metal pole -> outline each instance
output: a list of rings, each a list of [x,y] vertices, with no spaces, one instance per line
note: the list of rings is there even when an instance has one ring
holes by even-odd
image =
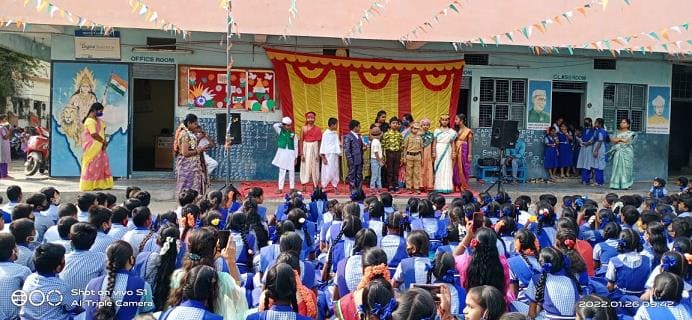
[[[228,144],[231,138],[230,127],[232,121],[231,116],[231,109],[232,105],[231,96],[231,70],[233,62],[231,51],[232,44],[231,40],[233,33],[232,27],[234,23],[232,13],[232,0],[228,0],[226,7],[227,18],[226,22],[227,26],[226,45],[226,54],[227,58],[226,73],[226,122],[225,143]],[[224,151],[226,160],[226,166],[225,185],[227,189],[231,184],[230,180],[231,168],[231,155],[230,148],[224,147]]]

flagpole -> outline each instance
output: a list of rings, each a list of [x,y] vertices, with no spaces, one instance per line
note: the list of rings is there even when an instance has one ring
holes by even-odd
[[[227,18],[226,19],[227,28],[226,41],[226,56],[227,60],[226,69],[226,96],[225,100],[226,106],[226,123],[227,125],[225,135],[225,144],[224,149],[226,164],[226,170],[225,181],[226,191],[232,186],[231,179],[231,154],[230,149],[232,142],[228,142],[232,139],[230,129],[232,121],[231,116],[231,108],[232,104],[231,97],[231,68],[233,63],[233,59],[231,53],[231,42],[233,22],[232,13],[232,0],[227,0],[226,7]]]
[[[113,78],[113,72],[111,72],[110,75],[109,80],[106,82],[104,92],[102,96],[102,102],[105,102],[107,93],[110,86],[110,83]]]

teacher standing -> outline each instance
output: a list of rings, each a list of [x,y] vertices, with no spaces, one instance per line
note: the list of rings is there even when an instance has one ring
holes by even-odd
[[[108,144],[105,133],[105,122],[102,120],[104,107],[101,103],[96,102],[91,105],[87,115],[83,120],[84,129],[82,138],[83,144],[82,143],[83,150],[81,166],[80,189],[82,191],[105,190],[112,189],[114,184],[108,157],[106,151]]]
[[[630,129],[630,120],[625,118],[620,121],[618,131],[616,135],[610,139],[613,145],[612,149],[610,151],[612,159],[612,173],[611,177],[610,188],[620,190],[629,189],[633,183],[633,173],[634,153],[632,144],[635,138],[635,134]]]
[[[197,137],[194,132],[199,128],[197,115],[192,114],[187,114],[182,123],[176,131],[173,146],[176,159],[176,172],[177,176],[176,191],[176,196],[180,194],[183,189],[191,189],[196,191],[200,194],[205,195],[208,184],[208,180],[206,166],[203,155],[208,146],[199,146],[199,142]]]

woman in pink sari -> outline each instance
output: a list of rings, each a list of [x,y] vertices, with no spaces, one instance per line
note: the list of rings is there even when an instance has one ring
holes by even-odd
[[[80,187],[80,191],[107,190],[113,188],[113,179],[108,157],[106,151],[108,143],[105,134],[105,123],[100,119],[103,115],[104,106],[97,102],[92,104],[85,119],[83,120],[84,128],[82,140],[83,142],[83,149],[81,169]]]
[[[458,130],[457,137],[454,144],[453,161],[454,161],[453,182],[455,187],[455,191],[463,191],[469,189],[469,181],[471,169],[473,133],[471,129],[466,126],[467,117],[463,114],[458,114],[456,118],[456,123]]]

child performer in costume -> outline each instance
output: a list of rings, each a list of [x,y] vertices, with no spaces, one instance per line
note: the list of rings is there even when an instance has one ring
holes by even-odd
[[[322,187],[325,191],[330,182],[334,188],[336,194],[338,194],[339,172],[339,158],[341,154],[341,149],[338,131],[338,121],[335,117],[328,120],[328,129],[323,132],[320,147],[320,155],[322,159],[322,166],[321,179]]]
[[[420,173],[421,179],[421,186],[424,191],[432,191],[434,188],[433,158],[432,157],[434,145],[433,147],[434,136],[433,133],[429,131],[431,123],[429,119],[425,118],[420,122],[422,130],[421,137],[423,144],[421,171]]]
[[[289,177],[289,185],[290,189],[295,189],[295,164],[298,154],[296,149],[297,143],[297,137],[291,128],[292,120],[288,117],[284,117],[281,123],[277,123],[272,126],[279,136],[277,142],[278,148],[272,163],[275,166],[279,167],[279,174],[277,194],[284,194],[283,190],[286,172],[288,171]]]
[[[403,146],[402,161],[406,166],[406,187],[411,194],[415,190],[417,194],[420,194],[421,183],[420,179],[423,145],[422,137],[418,133],[421,125],[417,122],[413,122],[410,127],[411,132],[404,141]]]
[[[322,136],[322,132],[320,128],[315,125],[315,120],[316,114],[311,111],[305,114],[306,122],[302,129],[301,139],[302,145],[300,175],[301,184],[303,185],[303,192],[308,191],[306,186],[312,179],[313,189],[319,187],[320,171],[320,156],[319,152],[320,148],[320,143]]]

